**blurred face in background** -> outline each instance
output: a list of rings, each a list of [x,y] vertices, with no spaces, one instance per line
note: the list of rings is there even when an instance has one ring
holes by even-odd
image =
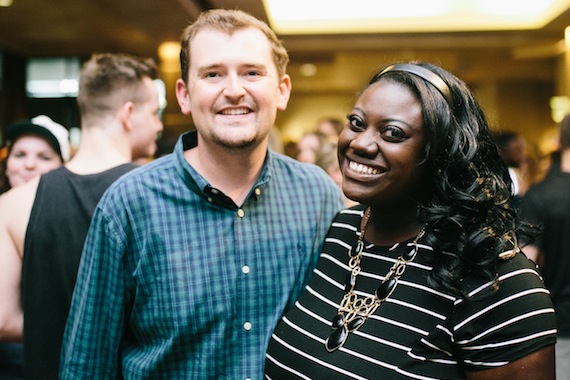
[[[158,91],[150,78],[147,77],[143,79],[143,90],[145,94],[142,98],[146,100],[134,104],[133,111],[130,115],[132,159],[133,161],[145,158],[153,157],[156,151],[157,147],[156,143],[158,135],[163,129],[163,125],[159,113],[160,112]]]
[[[56,168],[62,165],[62,160],[60,156],[44,138],[34,135],[23,135],[14,142],[7,158],[6,167],[6,175],[10,183],[11,187],[17,187],[27,182],[33,178]]]

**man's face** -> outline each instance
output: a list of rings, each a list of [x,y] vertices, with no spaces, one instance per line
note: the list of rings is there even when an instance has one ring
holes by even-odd
[[[147,77],[143,79],[144,97],[144,101],[134,105],[134,110],[131,115],[132,127],[131,139],[132,161],[140,159],[152,157],[156,151],[157,147],[156,142],[158,133],[163,130],[163,125],[159,115],[159,102],[158,91],[150,78]]]
[[[235,31],[232,35],[213,29],[199,31],[191,42],[190,63],[187,87],[180,79],[177,84],[177,96],[183,113],[192,115],[195,125],[204,144],[214,144],[225,149],[247,149],[255,147],[266,140],[269,132],[275,121],[277,110],[285,110],[291,89],[289,76],[279,77],[272,56],[272,52],[269,40],[261,31],[253,27]]]

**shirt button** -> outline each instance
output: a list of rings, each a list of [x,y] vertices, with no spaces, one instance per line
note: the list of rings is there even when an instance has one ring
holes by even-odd
[[[210,203],[214,200],[210,197],[207,198],[208,202],[210,202]]]
[[[254,191],[254,193],[257,197],[258,196],[261,194],[261,190],[258,188],[257,187]]]
[[[219,192],[217,189],[213,188],[211,190],[212,195],[213,194],[218,194]]]
[[[247,275],[248,274],[250,273],[250,267],[246,265],[245,264],[242,268],[242,273]]]
[[[252,326],[253,325],[249,322],[245,322],[243,326],[244,330],[249,331],[251,330]]]
[[[237,212],[238,217],[243,218],[245,214],[245,212],[241,209],[240,208]]]

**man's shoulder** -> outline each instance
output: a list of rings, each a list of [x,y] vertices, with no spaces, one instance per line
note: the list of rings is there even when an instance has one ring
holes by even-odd
[[[273,165],[277,170],[282,172],[281,175],[290,175],[294,177],[313,179],[330,179],[330,176],[320,167],[314,164],[308,163],[300,162],[288,156],[274,152],[272,158]]]
[[[570,185],[570,174],[564,173],[556,173],[538,182],[529,188],[525,195],[529,197],[541,197],[546,195],[550,193],[557,193],[561,192],[570,195],[566,190],[567,185]]]
[[[125,172],[118,181],[115,182],[115,184],[123,183],[127,183],[140,181],[144,181],[145,179],[150,178],[157,173],[165,169],[166,167],[171,166],[171,160],[166,156],[142,165],[133,165],[129,170],[125,170]]]
[[[104,198],[108,198],[112,195],[115,196],[119,195],[122,198],[138,198],[142,189],[153,187],[160,182],[164,182],[165,178],[160,173],[172,165],[168,157],[162,157],[143,165],[130,168],[121,175],[109,186],[105,193]],[[167,175],[166,180],[170,175]]]

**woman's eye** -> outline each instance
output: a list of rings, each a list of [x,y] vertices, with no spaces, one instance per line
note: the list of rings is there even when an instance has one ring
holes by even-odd
[[[402,141],[406,139],[406,135],[402,129],[394,126],[388,126],[383,129],[382,134],[385,138],[391,141]]]
[[[350,116],[348,117],[348,121],[349,127],[353,130],[355,130],[360,131],[365,129],[365,127],[364,122],[359,118],[354,116]]]

